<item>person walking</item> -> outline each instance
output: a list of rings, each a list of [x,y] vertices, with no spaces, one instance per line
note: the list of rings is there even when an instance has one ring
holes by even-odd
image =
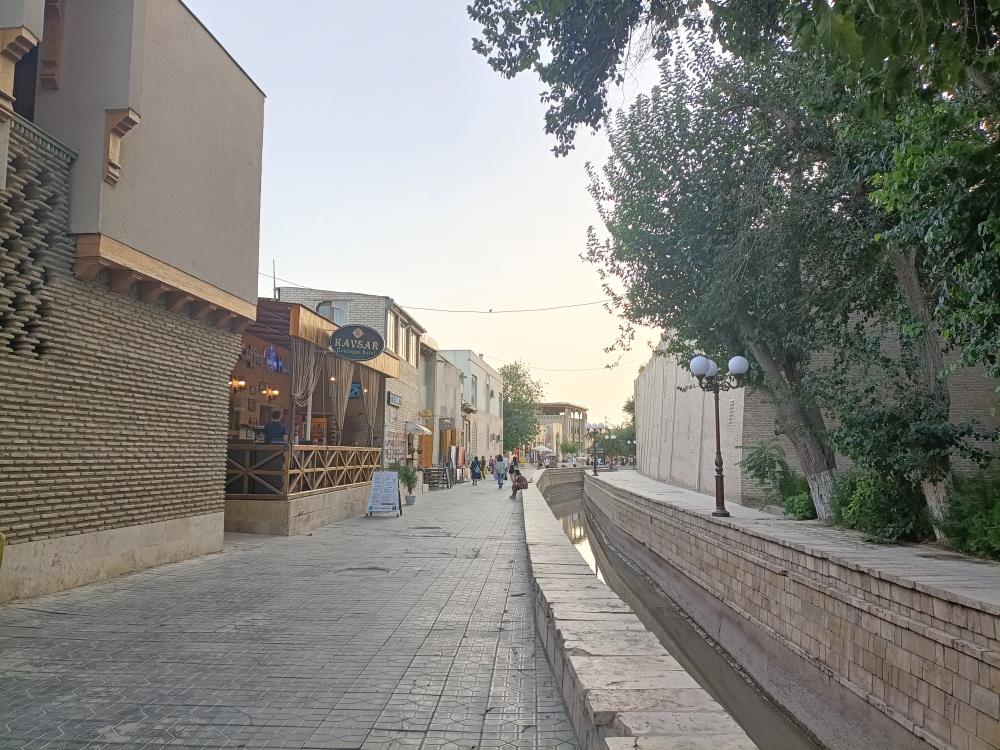
[[[498,454],[496,457],[495,466],[495,477],[498,483],[498,488],[503,489],[503,484],[506,478],[508,469],[508,465],[502,454]]]
[[[472,483],[474,487],[477,486],[478,482],[482,477],[482,468],[478,457],[473,459],[471,466],[471,473]]]

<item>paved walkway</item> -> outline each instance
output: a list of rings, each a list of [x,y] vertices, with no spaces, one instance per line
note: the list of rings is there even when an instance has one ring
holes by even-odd
[[[808,550],[887,579],[903,582],[925,592],[995,614],[1000,614],[1000,564],[961,555],[935,545],[880,545],[864,542],[857,532],[828,526],[817,521],[800,521],[786,518],[736,504],[726,503],[733,524],[799,549]],[[714,509],[714,498],[655,480],[633,471],[600,473],[601,479],[621,488],[655,499],[660,499],[692,511],[708,514]]]
[[[200,748],[577,747],[534,626],[521,508],[489,482],[425,495],[404,516],[349,520],[298,538],[235,536],[226,552],[0,608],[0,748]]]

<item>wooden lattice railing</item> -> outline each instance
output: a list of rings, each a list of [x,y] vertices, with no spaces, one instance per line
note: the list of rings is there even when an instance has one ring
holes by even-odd
[[[339,446],[234,444],[228,445],[226,495],[231,498],[274,499],[286,499],[370,482],[374,471],[380,468],[381,448]]]

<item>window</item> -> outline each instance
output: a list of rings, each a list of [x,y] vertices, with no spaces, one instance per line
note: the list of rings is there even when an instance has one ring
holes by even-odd
[[[478,408],[478,379],[476,375],[471,375],[471,403],[474,408]]]
[[[391,351],[398,354],[399,352],[397,334],[398,336],[398,319],[394,312],[389,312],[387,317],[386,336],[386,347]]]
[[[13,106],[14,112],[29,121],[34,121],[34,116],[36,93],[36,84],[38,72],[38,48],[36,45],[15,64],[13,88],[14,101]]]
[[[340,326],[346,325],[347,321],[346,309],[335,306],[329,300],[321,303],[317,307],[317,312],[331,320],[336,324]]]

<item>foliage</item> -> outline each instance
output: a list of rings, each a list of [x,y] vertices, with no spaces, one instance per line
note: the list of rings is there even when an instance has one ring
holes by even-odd
[[[816,510],[809,490],[785,497],[783,503],[785,514],[790,517],[799,520],[811,520],[817,518]]]
[[[634,422],[624,422],[618,425],[609,425],[608,428],[610,435],[606,441],[606,456],[613,457],[632,456],[635,451],[635,426]],[[612,440],[610,436],[615,436]]]
[[[559,449],[562,456],[573,456],[580,455],[582,449],[579,443],[569,440],[563,440],[560,442]]]
[[[388,471],[397,472],[399,480],[406,488],[408,494],[412,494],[417,484],[418,478],[418,474],[416,468],[408,464],[395,463],[387,467]]]
[[[834,519],[838,524],[860,531],[866,540],[878,543],[886,543],[904,541],[923,541],[933,536],[926,505],[919,487],[904,480],[887,478],[873,471],[862,469],[845,473],[838,477],[834,495]]]
[[[947,543],[958,550],[969,554],[996,559],[1000,559],[1000,471],[994,469],[987,471],[981,471],[972,476],[960,478],[956,482],[947,513],[941,524]]]
[[[635,396],[629,396],[626,400],[622,408],[628,422],[631,422],[634,426],[635,420]]]
[[[537,406],[543,397],[543,385],[531,376],[529,368],[525,363],[518,361],[499,368],[503,383],[503,450],[510,451],[533,444],[539,430],[539,423],[537,415]]]
[[[785,500],[800,494],[809,492],[808,484],[803,477],[792,470],[788,462],[784,449],[777,440],[765,440],[750,446],[742,446],[743,457],[739,463],[745,475],[751,478],[763,489],[768,500],[772,502]]]

